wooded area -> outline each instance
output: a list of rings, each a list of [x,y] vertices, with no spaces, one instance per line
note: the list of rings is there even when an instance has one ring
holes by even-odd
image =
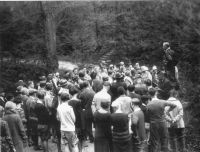
[[[128,1],[126,2],[114,1],[82,2],[64,2],[66,1],[57,2],[0,2],[0,45],[1,67],[1,83],[5,88],[9,88],[11,84],[23,77],[25,79],[32,78],[36,79],[39,74],[56,70],[58,66],[58,57],[70,59],[72,62],[89,63],[97,63],[100,57],[109,53],[108,59],[114,64],[122,60],[126,63],[131,62],[133,63],[138,62],[149,65],[157,65],[161,67],[162,46],[162,42],[169,41],[172,45],[172,49],[180,53],[179,62],[180,77],[182,94],[183,99],[191,110],[193,126],[199,124],[200,113],[199,112],[200,104],[199,100],[200,90],[200,79],[199,75],[200,71],[199,61],[200,55],[200,0],[163,0],[165,1],[135,2]],[[22,63],[18,61],[25,61]]]

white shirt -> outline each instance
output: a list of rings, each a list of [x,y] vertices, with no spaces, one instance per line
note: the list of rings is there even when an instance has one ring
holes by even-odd
[[[166,101],[172,103],[176,105],[176,109],[175,107],[171,112],[170,110],[169,115],[166,115],[166,119],[169,120],[173,119],[173,121],[174,119],[177,126],[177,128],[185,128],[185,126],[183,118],[183,107],[180,101],[177,99],[173,97],[171,97]],[[171,127],[171,123],[168,122],[167,125],[167,127]],[[166,107],[165,110],[166,110],[170,107]]]
[[[57,111],[57,116],[61,123],[61,127],[60,130],[63,131],[75,131],[75,115],[72,107],[67,104],[69,103],[66,102],[62,103],[62,104],[58,106]]]
[[[93,106],[94,108],[95,106],[95,110],[93,107],[93,111],[94,113],[95,111],[100,109],[101,107],[101,102],[105,101],[106,102],[111,102],[111,97],[107,92],[107,90],[103,88],[103,89],[94,95],[93,102]]]
[[[127,96],[123,95],[121,96],[114,101],[113,100],[112,106],[117,105],[119,105],[122,112],[128,114],[131,112],[132,112],[131,107],[131,98]]]

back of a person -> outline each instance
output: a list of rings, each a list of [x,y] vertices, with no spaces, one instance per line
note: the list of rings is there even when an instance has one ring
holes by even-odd
[[[111,115],[111,123],[113,127],[113,140],[115,140],[114,135],[114,133],[125,133],[127,134],[123,134],[127,136],[127,139],[129,139],[129,135],[128,122],[128,114],[120,113],[114,113],[112,114]]]
[[[10,132],[14,145],[16,145],[20,142],[22,142],[21,130],[23,130],[23,126],[22,123],[18,122],[21,121],[19,116],[16,111],[12,110],[8,110],[10,111],[7,111],[3,119],[7,122]],[[19,125],[20,123],[21,125],[21,126]]]
[[[125,95],[124,95],[122,96],[121,96],[114,101],[114,102],[118,102],[121,106],[121,108],[122,112],[127,114],[131,112],[131,106],[130,108],[131,98]]]
[[[94,97],[93,101],[95,102],[96,110],[99,110],[100,108],[101,102],[106,101],[112,102],[111,101],[111,97],[108,93],[104,91],[101,91],[99,92],[94,95]]]
[[[150,119],[150,121],[155,122],[162,122],[164,119],[164,111],[165,107],[164,102],[166,101],[161,100],[157,99],[159,100],[153,100],[147,105],[148,115]]]
[[[43,103],[41,103],[37,102],[35,106],[35,113],[37,116],[38,120],[38,124],[43,124],[48,125],[50,120],[49,119],[49,113],[47,109]]]
[[[61,131],[75,131],[75,123],[72,118],[71,115],[72,110],[73,112],[73,108],[66,103],[61,103],[63,104],[59,105],[57,109],[61,124]]]
[[[119,97],[117,90],[119,87],[123,87],[126,91],[127,90],[127,86],[125,82],[121,81],[117,82],[112,83],[110,90],[112,95],[112,101],[113,101],[118,97]]]

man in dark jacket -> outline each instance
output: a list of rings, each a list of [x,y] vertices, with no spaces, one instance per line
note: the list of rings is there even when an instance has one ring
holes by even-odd
[[[93,133],[92,135],[92,129],[93,115],[91,106],[92,104],[93,98],[95,94],[95,93],[89,86],[89,82],[87,81],[82,81],[84,82],[80,83],[80,89],[82,90],[80,94],[79,95],[79,99],[81,100],[82,114],[83,120],[82,118],[83,129],[86,134],[85,135],[85,139],[88,135],[89,137],[90,142],[92,142],[94,141]]]
[[[125,83],[123,78],[124,78],[122,74],[120,73],[116,73],[115,77],[116,81],[117,82],[112,83],[111,86],[110,91],[112,100],[111,98],[112,102],[113,101],[119,97],[117,89],[119,88],[117,87],[122,87],[126,90],[125,91],[127,90],[127,86],[126,83]]]
[[[0,106],[4,107],[6,102],[5,93],[3,89],[4,88],[0,88]]]
[[[169,79],[172,81],[176,81],[175,76],[175,67],[177,64],[177,59],[175,57],[175,53],[170,47],[170,46],[169,42],[164,42],[163,45],[164,55],[164,59],[163,59],[165,70]]]

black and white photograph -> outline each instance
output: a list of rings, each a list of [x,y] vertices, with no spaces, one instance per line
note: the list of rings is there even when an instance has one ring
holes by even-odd
[[[200,0],[92,0],[30,1],[0,1],[0,152],[200,152]]]

